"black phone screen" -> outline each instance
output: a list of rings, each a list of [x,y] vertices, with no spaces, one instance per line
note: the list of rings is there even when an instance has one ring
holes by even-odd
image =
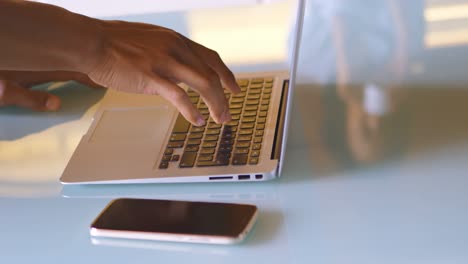
[[[99,217],[95,221],[92,225],[92,228],[112,230],[184,234],[228,236],[233,237],[237,236],[244,230],[256,211],[256,207],[252,205],[220,203],[178,201],[161,200],[130,199],[125,198],[113,201]]]

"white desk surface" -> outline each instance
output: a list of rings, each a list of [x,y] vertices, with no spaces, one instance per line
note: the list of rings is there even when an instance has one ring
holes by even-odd
[[[307,5],[294,106],[284,173],[279,180],[264,183],[140,185],[63,187],[58,180],[81,135],[86,131],[103,91],[93,90],[72,83],[58,84],[54,92],[61,95],[64,101],[63,109],[56,113],[36,113],[10,108],[0,110],[0,263],[298,263],[468,263],[468,14],[468,1],[398,1],[328,0],[307,1]],[[242,244],[234,246],[218,246],[157,243],[122,243],[102,245],[93,244],[87,231],[90,223],[112,197],[134,197],[254,203],[260,208],[260,218],[250,237]],[[180,21],[201,21],[180,13],[151,16],[179,30]],[[285,44],[272,47],[272,53],[261,56],[281,60]],[[237,55],[222,51],[227,57]]]

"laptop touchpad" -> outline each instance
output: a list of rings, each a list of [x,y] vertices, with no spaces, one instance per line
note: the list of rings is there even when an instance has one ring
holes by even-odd
[[[121,109],[115,109],[105,110],[93,132],[90,141],[112,141],[116,143],[128,141],[146,141],[159,138],[163,138],[166,134],[173,112],[167,107],[161,107]]]

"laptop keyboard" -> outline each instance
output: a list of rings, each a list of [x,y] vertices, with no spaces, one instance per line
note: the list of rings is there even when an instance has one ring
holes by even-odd
[[[189,89],[188,94],[193,104],[195,104],[206,121],[206,125],[201,127],[193,126],[179,113],[162,159],[159,164],[159,169],[167,169],[171,163],[175,163],[178,167],[183,168],[221,166],[233,165],[240,166],[249,164],[254,165],[258,164],[261,151],[266,120],[267,118],[273,84],[273,78],[253,78],[251,79],[238,79],[237,81],[241,89],[240,93],[235,95],[226,91],[225,95],[229,102],[232,121],[222,125],[216,124],[209,115],[208,107],[201,99],[197,93]]]

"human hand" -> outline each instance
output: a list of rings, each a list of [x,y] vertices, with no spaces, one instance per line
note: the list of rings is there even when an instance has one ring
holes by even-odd
[[[86,75],[80,73],[63,71],[43,72],[11,71],[0,71],[0,106],[8,106],[13,105],[39,111],[55,111],[59,109],[61,105],[61,101],[60,98],[44,91],[31,90],[30,87],[43,83],[54,81],[66,81],[73,80],[98,89],[100,86],[91,81]]]
[[[231,118],[227,101],[224,94],[223,86],[235,93],[240,91],[233,74],[226,66],[216,52],[196,43],[176,32],[166,28],[146,24],[117,21],[101,21],[102,29],[102,46],[97,53],[95,64],[86,72],[93,81],[103,86],[126,92],[146,94],[158,94],[172,103],[188,121],[195,125],[203,125],[205,121],[182,88],[176,84],[185,83],[198,92],[207,105],[214,121],[218,123],[228,122]]]

